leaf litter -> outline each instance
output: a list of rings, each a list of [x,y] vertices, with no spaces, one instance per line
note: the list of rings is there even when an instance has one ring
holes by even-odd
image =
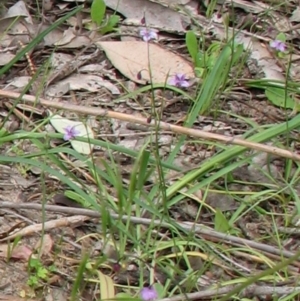
[[[194,72],[191,64],[181,57],[154,44],[148,44],[138,41],[128,41],[126,42],[101,42],[97,43],[105,52],[107,56],[115,67],[124,75],[133,81],[142,84],[150,83],[151,82],[157,84],[163,84],[168,81],[169,77],[172,77],[180,71],[190,78],[194,78]],[[138,78],[138,74],[141,74],[140,79]]]
[[[50,62],[47,77],[41,83],[40,93],[59,102],[75,103],[87,106],[112,107],[114,111],[140,117],[145,113],[151,117],[152,95],[146,92],[131,96],[116,98],[117,94],[126,95],[126,87],[138,88],[132,82],[142,85],[167,83],[170,77],[180,74],[192,79],[196,76],[191,61],[183,48],[183,34],[189,26],[196,31],[198,37],[205,33],[207,42],[224,41],[235,32],[223,26],[229,18],[229,25],[243,28],[235,36],[235,42],[240,43],[249,55],[241,78],[285,81],[286,67],[269,46],[276,38],[278,31],[286,32],[287,37],[292,44],[299,31],[291,22],[298,22],[296,6],[290,18],[284,17],[282,11],[271,9],[267,2],[233,0],[224,3],[233,7],[239,18],[234,18],[225,12],[220,18],[221,6],[217,6],[211,18],[206,16],[203,7],[208,8],[209,2],[204,0],[203,6],[198,5],[197,1],[150,1],[146,0],[122,1],[106,1],[107,6],[119,13],[123,23],[132,28],[135,41],[122,41],[122,32],[106,38],[86,26],[89,15],[83,12],[50,33],[29,55],[37,66]],[[1,240],[13,239],[21,234],[21,241],[11,254],[15,264],[14,268],[3,258],[0,265],[3,277],[0,282],[0,286],[7,295],[13,294],[34,297],[34,290],[30,291],[27,280],[26,266],[22,260],[29,261],[29,251],[40,245],[42,254],[50,257],[43,262],[49,264],[55,262],[55,253],[52,249],[55,242],[62,241],[57,283],[67,280],[65,274],[76,278],[76,271],[70,264],[73,260],[79,262],[81,252],[95,246],[94,239],[85,235],[90,226],[83,217],[64,218],[63,213],[47,212],[45,222],[39,210],[17,210],[1,214]],[[274,123],[288,117],[294,107],[294,99],[283,109],[284,104],[274,97],[281,98],[281,92],[273,90],[258,93],[242,83],[228,95],[222,92],[220,110],[242,116],[246,122],[223,113],[215,114],[214,108],[205,116],[198,116],[192,127],[228,136],[243,135],[249,127],[248,119],[258,125]],[[9,124],[16,123],[15,116],[27,117],[34,124],[46,118],[58,133],[65,135],[67,126],[80,126],[79,132],[90,137],[100,137],[107,143],[112,143],[139,151],[147,142],[147,137],[155,133],[148,128],[136,127],[132,123],[102,118],[90,118],[88,124],[81,121],[82,116],[72,112],[55,112],[55,118],[32,113],[38,112],[39,107],[26,110],[19,106],[9,118]],[[49,2],[43,8],[44,18],[33,18],[36,1],[7,1],[0,22],[4,34],[0,41],[0,65],[5,66],[20,50],[17,40],[27,44],[44,29],[50,26],[47,17],[55,21],[58,16],[74,8],[75,1]],[[283,176],[285,166],[280,158],[275,156],[269,157],[249,153],[249,161],[234,171],[233,176],[241,183],[228,183],[226,178],[220,178],[217,184],[221,186],[227,185],[228,192],[245,192],[245,200],[251,197],[251,193],[259,188],[251,183],[264,183],[264,188],[279,190],[285,187]],[[212,225],[214,216],[219,218],[214,224],[219,232],[231,227],[226,217],[236,213],[236,198],[209,191],[204,208],[199,216],[199,202],[207,192],[206,188],[195,193],[189,196],[170,210],[170,215],[179,221]],[[13,203],[40,202],[43,196],[41,186],[34,174],[22,164],[16,164],[1,174],[1,200]],[[200,291],[217,282],[234,279],[242,265],[246,276],[256,273],[265,268],[259,264],[259,260],[238,252],[229,266],[225,261],[213,260],[214,266],[197,277],[196,285]],[[172,91],[158,88],[155,92],[155,103],[165,121],[178,124],[183,123],[190,107],[189,99]],[[216,153],[219,150],[187,139],[174,161],[183,172],[168,175],[166,180],[169,185],[189,170],[200,166],[202,161]],[[151,279],[151,270],[141,271],[133,259],[126,268],[114,275],[103,269],[99,273],[101,297],[114,298],[114,284],[137,284],[142,272],[145,280]],[[269,220],[254,214],[248,214],[239,221],[239,235],[251,240],[274,244],[273,239],[266,239],[264,233],[273,231]],[[22,92],[32,77],[26,57],[19,60],[1,80],[1,89],[11,89]],[[128,183],[134,164],[131,158],[115,152],[94,145],[95,161],[101,170],[105,170],[105,161],[110,162],[112,157],[117,161],[124,182]],[[178,138],[171,133],[158,133],[159,151],[160,158],[167,158]],[[138,34],[143,16],[147,19],[147,27],[156,29],[158,34],[169,38],[163,43],[159,40],[145,42]],[[211,263],[204,252],[198,248],[189,253],[188,260],[178,265],[185,272],[189,271],[187,265],[200,267],[204,260]],[[45,184],[50,203],[53,196],[67,189],[56,177],[46,177]],[[20,145],[8,145],[3,147],[3,152],[16,156],[12,147],[19,147],[19,151],[29,154],[36,152],[29,140]],[[70,143],[79,153],[90,154],[92,146],[85,143],[70,139]],[[274,200],[262,204],[260,210],[282,214],[279,203]],[[97,187],[74,165],[70,168],[76,170],[86,189],[97,192]],[[254,32],[239,22],[247,14],[253,14]],[[284,248],[293,251],[300,246],[292,235],[289,240],[282,242]],[[163,270],[157,267],[155,275],[163,285],[169,279]],[[43,236],[47,240],[43,243],[35,232],[41,233],[44,221],[51,236]],[[296,261],[287,268],[289,274],[294,276],[300,264]],[[54,150],[64,143],[62,137],[50,145]],[[297,62],[293,62],[290,71],[292,76],[297,73]],[[7,106],[1,106],[1,119],[7,117]],[[117,192],[111,184],[110,191],[112,199],[117,200]],[[187,87],[187,93],[193,97],[196,87]],[[10,244],[3,245],[4,255],[9,253]],[[185,281],[180,274],[174,276],[175,282]],[[103,50],[105,55],[92,56],[98,49]],[[157,182],[157,174],[149,179],[149,184]],[[57,55],[61,56],[58,62],[49,61]],[[30,128],[30,123],[23,125],[19,124],[23,129]],[[224,248],[231,248],[223,239]],[[80,250],[74,242],[80,240]],[[293,191],[285,190],[286,194],[291,195]],[[48,128],[45,134],[54,132]],[[292,166],[292,174],[298,171]],[[97,222],[93,222],[92,227],[97,227]],[[262,13],[269,8],[269,14]],[[49,287],[49,297],[53,293]],[[276,221],[281,224],[280,216]],[[204,32],[198,33],[198,27]],[[14,229],[15,225],[23,227]]]

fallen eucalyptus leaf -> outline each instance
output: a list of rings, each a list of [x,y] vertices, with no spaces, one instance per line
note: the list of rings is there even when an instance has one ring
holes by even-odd
[[[141,84],[145,84],[151,82],[158,84],[163,84],[171,77],[178,73],[184,74],[189,78],[194,77],[194,73],[192,65],[180,56],[155,44],[149,43],[142,41],[129,41],[117,42],[113,41],[111,42],[99,42],[96,44],[103,49],[111,62],[120,72],[133,81]],[[149,65],[151,70],[149,72]]]

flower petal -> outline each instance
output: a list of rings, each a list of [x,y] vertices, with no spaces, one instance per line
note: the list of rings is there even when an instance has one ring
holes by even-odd
[[[278,40],[274,40],[270,42],[270,47],[275,49],[276,50],[280,52],[284,52],[286,49],[286,44],[282,41]]]
[[[157,39],[157,34],[154,30],[146,28],[142,28],[142,30],[141,28],[139,32],[140,36],[144,39],[143,40],[147,42],[151,40],[152,39]]]
[[[73,126],[69,125],[68,126],[64,128],[65,133],[63,138],[64,138],[65,141],[67,141],[73,138],[74,138],[80,134],[80,131]]]
[[[282,52],[284,52],[286,50],[286,46],[283,42],[278,46],[278,50]]]
[[[278,41],[276,40],[274,40],[270,42],[270,47],[275,48],[279,47],[278,46]]]
[[[65,133],[63,137],[64,140],[67,141],[71,139],[70,135],[68,134],[70,133]]]
[[[151,39],[157,39],[157,33],[153,31],[150,31],[149,35]]]
[[[185,75],[180,73],[179,73],[175,75],[178,81],[185,81],[186,79]]]
[[[152,301],[158,298],[158,295],[155,289],[151,286],[149,287],[145,287],[141,290],[140,295],[142,299],[142,300],[147,301]]]
[[[189,82],[186,80],[185,80],[181,82],[180,86],[184,88],[186,88],[190,86]]]
[[[177,86],[178,82],[176,78],[174,77],[173,77],[168,80],[168,84],[173,86]]]

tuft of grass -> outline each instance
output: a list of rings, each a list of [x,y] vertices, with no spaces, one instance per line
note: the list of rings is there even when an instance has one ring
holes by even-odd
[[[159,129],[142,145],[139,151],[134,151],[110,142],[94,139],[77,138],[99,147],[108,153],[107,157],[98,159],[93,156],[85,156],[70,148],[69,143],[53,146],[53,140],[62,139],[62,134],[40,132],[49,121],[46,117],[33,127],[11,133],[4,129],[8,116],[2,125],[0,133],[0,147],[6,147],[6,153],[0,154],[0,163],[16,166],[25,173],[32,168],[40,169],[43,206],[51,197],[47,196],[46,178],[53,178],[60,188],[51,193],[63,192],[65,196],[85,207],[101,213],[101,220],[95,221],[91,232],[80,239],[94,239],[100,244],[101,253],[86,249],[72,268],[70,278],[72,282],[71,300],[77,300],[88,284],[98,286],[102,299],[119,298],[137,300],[140,289],[144,286],[155,286],[161,298],[169,298],[177,294],[187,295],[192,292],[203,290],[203,286],[217,287],[212,282],[217,281],[218,285],[231,288],[220,300],[241,299],[238,294],[249,286],[260,281],[274,283],[288,279],[300,252],[288,259],[257,250],[245,244],[236,244],[185,230],[180,222],[190,222],[194,227],[206,224],[219,233],[240,238],[245,232],[242,226],[245,222],[268,225],[269,232],[256,236],[264,243],[283,250],[285,236],[278,230],[278,220],[282,219],[286,225],[292,221],[288,203],[293,203],[296,213],[300,213],[300,202],[296,187],[299,180],[299,164],[289,159],[285,161],[284,173],[280,181],[260,166],[255,166],[267,178],[266,183],[252,183],[246,180],[236,180],[232,172],[246,165],[254,166],[253,160],[257,154],[249,151],[246,147],[225,145],[209,141],[199,141],[183,135],[177,138],[167,158],[160,158]],[[186,45],[201,82],[192,95],[178,88],[152,84],[121,97],[128,98],[151,92],[153,97],[155,89],[168,88],[191,102],[184,124],[185,128],[193,127],[200,115],[209,115],[214,109],[219,114],[224,113],[221,108],[215,109],[223,94],[229,95],[237,82],[242,83],[248,88],[270,89],[280,96],[298,92],[300,84],[290,81],[283,83],[259,80],[240,80],[231,76],[232,70],[243,70],[245,56],[242,47],[230,40],[225,43],[217,42],[207,49],[199,49],[200,41],[191,30],[186,36]],[[248,118],[225,112],[244,122],[247,128],[242,136],[250,141],[285,146],[279,137],[284,137],[300,126],[299,114],[289,120],[280,123],[261,126]],[[185,172],[175,162],[184,145],[189,143],[215,149],[210,157],[195,165],[193,169]],[[6,73],[27,52],[32,49],[49,33],[83,8],[79,6],[57,21],[19,52],[11,62],[0,69],[0,76]],[[40,283],[48,281],[50,270],[41,261],[32,259],[28,264],[29,285],[37,289]],[[115,29],[116,22],[112,27],[112,19],[105,20],[105,1],[95,0],[92,7],[92,19],[102,31],[106,28]],[[236,203],[234,210],[226,212],[207,203],[208,195],[213,192],[222,195],[231,195]],[[127,174],[116,157],[116,153],[130,159],[132,163]],[[150,224],[132,224],[131,216],[141,219],[147,218],[151,220]],[[212,1],[206,11],[210,17],[217,1]],[[282,206],[282,211],[270,209],[266,204],[275,204]],[[176,178],[169,180],[168,175],[172,171],[181,172]],[[9,117],[25,92],[26,88],[8,113]],[[30,145],[34,150],[29,153],[22,148],[23,143]],[[136,282],[130,282],[131,272],[137,273]],[[47,214],[44,207],[43,214],[45,221]],[[240,184],[233,190],[231,184]],[[124,282],[114,283],[119,278]],[[28,87],[35,81],[35,76]],[[243,260],[250,266],[243,265]],[[249,190],[241,189],[250,186]],[[152,111],[156,113],[154,105]]]

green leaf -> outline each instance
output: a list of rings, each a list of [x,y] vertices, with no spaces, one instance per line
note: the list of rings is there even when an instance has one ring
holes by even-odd
[[[283,42],[286,42],[286,35],[285,34],[281,32],[282,33],[280,33],[276,36],[276,40],[279,40]]]
[[[144,148],[139,161],[139,170],[137,182],[136,187],[137,190],[142,191],[145,184],[145,183],[151,174],[151,172],[149,173],[147,168],[149,163],[150,153],[146,150]]]
[[[93,2],[91,8],[91,17],[92,21],[96,23],[99,27],[100,26],[103,20],[105,14],[106,8],[106,6],[104,0],[93,0]]]
[[[77,193],[73,191],[67,190],[64,193],[65,196],[73,200],[77,203],[81,205],[85,208],[91,208],[95,209],[90,202],[83,197]]]
[[[27,282],[28,285],[32,287],[33,286],[37,285],[38,284],[38,280],[37,277],[33,276],[30,276]]]
[[[57,272],[57,269],[55,265],[52,265],[48,267],[48,271],[53,272]]]
[[[146,149],[146,148],[148,144],[147,142],[142,148],[137,158],[131,171],[130,182],[128,191],[129,193],[129,197],[128,195],[129,200],[132,200],[134,195],[136,191],[141,189],[141,187],[143,187],[145,175],[147,171],[147,166],[149,159],[150,154]]]
[[[203,74],[204,74],[205,70],[204,68],[197,67],[196,66],[195,71],[196,76],[202,78]]]
[[[43,268],[39,268],[37,272],[37,274],[38,278],[46,280],[44,279],[47,279],[48,275],[48,273],[47,269]]]
[[[113,16],[110,16],[106,25],[102,28],[100,32],[102,33],[100,34],[106,34],[106,33],[114,31],[114,29],[119,22],[120,20],[120,16],[116,15],[111,15]]]
[[[223,213],[222,213],[220,209],[217,208],[216,210],[215,217],[215,230],[221,232],[226,233],[230,228],[230,226],[226,218]]]
[[[90,204],[93,205],[93,208],[100,208],[99,204],[88,194],[76,184],[68,177],[62,174],[62,173],[57,170],[53,169],[47,165],[47,164],[34,159],[28,159],[23,157],[17,156],[19,157],[4,156],[0,155],[0,162],[19,163],[37,167],[48,173],[52,174],[65,184],[84,198],[89,201]],[[70,172],[69,176],[73,176]]]
[[[193,60],[194,63],[196,67],[197,65],[197,64],[198,46],[197,38],[194,32],[192,31],[188,31],[186,34],[186,45],[190,55]]]
[[[221,52],[213,67],[205,78],[203,82],[196,98],[193,106],[190,110],[190,113],[186,121],[185,126],[190,127],[192,126],[199,115],[203,115],[209,108],[211,104],[215,101],[215,96],[220,93],[228,80],[228,75],[231,69],[231,65],[232,61],[231,59],[232,51],[230,45],[225,45],[224,49]],[[175,157],[177,154],[185,139],[185,135],[182,135],[170,154],[167,161],[169,163],[173,162]]]
[[[37,270],[42,266],[40,261],[37,259],[31,257],[29,261],[29,267],[33,269]]]
[[[118,202],[117,203],[119,210],[123,210],[125,204],[126,196],[122,182],[122,177],[119,170],[118,166],[114,161],[112,157],[111,159],[111,163],[102,159],[101,162],[103,165],[105,169],[105,171],[107,175],[110,179],[110,183],[114,186],[115,190],[117,193]]]
[[[243,46],[244,45],[240,44],[234,47],[234,51],[232,59],[232,64],[234,65],[240,60],[242,56],[244,51]]]
[[[294,109],[296,104],[294,99],[290,98],[287,94],[286,96],[286,91],[282,88],[269,87],[265,90],[265,94],[268,99],[269,100],[275,105],[279,107],[291,109]]]
[[[153,284],[153,286],[154,288],[158,294],[158,298],[161,299],[165,296],[165,289],[163,285],[159,283],[157,283]]]
[[[140,301],[140,298],[135,298],[130,295],[131,294],[121,292],[121,293],[116,294],[115,296],[115,300],[118,299],[116,300],[123,301]]]
[[[89,256],[88,255],[84,253],[81,258],[79,265],[77,269],[76,276],[75,280],[72,281],[72,288],[70,298],[69,296],[68,300],[73,301],[77,301],[78,299],[78,292],[80,291],[83,279],[84,279],[85,272],[87,268],[86,267],[89,263],[88,258],[89,260]]]
[[[248,148],[241,146],[233,146],[227,148],[223,151],[215,155],[208,160],[202,162],[198,168],[187,173],[169,187],[167,188],[166,195],[169,200],[167,204],[168,208],[174,204],[182,200],[188,193],[192,194],[209,185],[214,181],[226,175],[248,161],[248,156],[244,159],[234,163],[231,160],[244,153]],[[286,133],[287,129],[291,131],[300,127],[300,114],[297,114],[295,117],[288,121],[273,125],[269,128],[255,134],[248,138],[248,141],[260,143],[267,141]],[[177,194],[184,187],[189,187],[189,184],[199,179],[203,179],[198,184],[193,186],[185,191],[185,194]],[[221,166],[221,164],[225,164],[230,161],[232,163],[230,164],[216,172],[216,166]],[[211,176],[206,177],[207,174],[213,172]]]

